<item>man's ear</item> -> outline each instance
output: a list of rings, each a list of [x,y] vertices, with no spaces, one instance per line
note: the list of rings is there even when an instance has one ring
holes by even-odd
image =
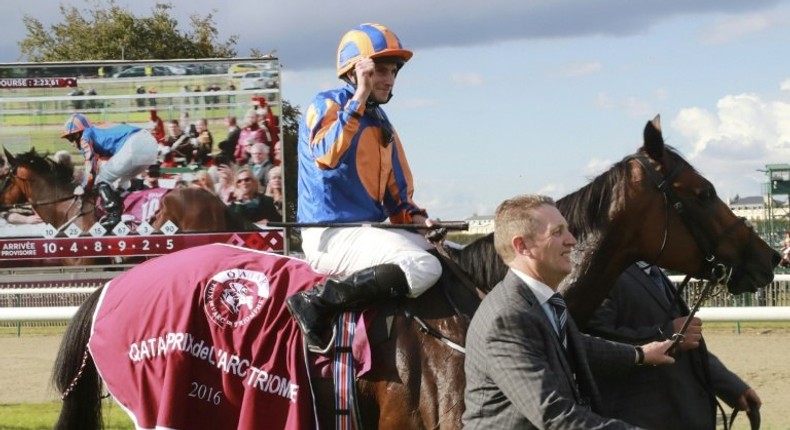
[[[529,248],[530,244],[528,240],[522,236],[515,236],[512,240],[512,245],[517,255],[524,255],[529,252]]]

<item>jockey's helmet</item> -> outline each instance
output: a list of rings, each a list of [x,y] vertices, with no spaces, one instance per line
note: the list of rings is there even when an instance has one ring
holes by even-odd
[[[81,114],[75,113],[70,115],[64,125],[63,133],[60,137],[65,138],[70,135],[84,130],[87,128],[91,127],[91,125],[87,118]]]
[[[403,48],[397,36],[385,26],[373,23],[365,23],[351,30],[344,35],[339,45],[337,55],[337,74],[340,79],[349,71],[353,69],[357,62],[366,57],[373,59],[380,58],[394,58],[401,66],[412,57],[413,52]]]

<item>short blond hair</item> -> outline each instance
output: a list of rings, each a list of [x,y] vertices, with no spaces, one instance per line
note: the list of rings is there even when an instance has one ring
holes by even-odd
[[[520,195],[504,201],[497,207],[495,215],[494,244],[496,250],[505,263],[511,262],[516,256],[512,243],[512,238],[516,236],[522,236],[529,239],[534,237],[536,225],[535,210],[541,206],[546,205],[555,206],[554,200],[548,196],[540,195]]]

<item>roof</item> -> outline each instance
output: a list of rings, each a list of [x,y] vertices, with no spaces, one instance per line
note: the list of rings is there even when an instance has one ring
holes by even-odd
[[[482,216],[476,215],[466,218],[467,221],[480,221],[493,220],[495,216],[491,215],[484,215]]]
[[[764,205],[766,200],[763,196],[749,196],[745,197],[738,197],[730,199],[728,205],[732,207],[733,206],[759,205]],[[774,206],[783,206],[784,202],[774,199]]]

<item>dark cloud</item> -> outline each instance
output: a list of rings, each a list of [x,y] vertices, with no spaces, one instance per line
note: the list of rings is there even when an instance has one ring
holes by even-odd
[[[654,1],[612,0],[510,0],[435,2],[420,0],[404,0],[380,3],[360,0],[349,0],[345,2],[293,0],[247,0],[219,3],[214,0],[174,0],[174,15],[182,20],[182,29],[188,22],[188,16],[194,12],[203,15],[213,12],[223,40],[232,34],[240,35],[238,46],[240,56],[248,55],[253,47],[265,52],[275,48],[285,67],[295,70],[331,66],[334,61],[336,46],[343,32],[362,22],[380,22],[393,28],[411,49],[421,49],[491,44],[510,40],[577,37],[593,35],[623,36],[642,32],[659,23],[677,16],[693,14],[730,13],[771,7],[780,0],[753,2],[738,0],[674,0]],[[16,61],[18,57],[17,42],[26,36],[21,20],[25,13],[37,18],[47,25],[60,18],[58,8],[50,4],[43,9],[40,2],[1,2],[0,7],[0,61]],[[154,1],[139,0],[123,5],[138,13],[148,13]],[[89,3],[73,0],[63,2],[86,8]]]

